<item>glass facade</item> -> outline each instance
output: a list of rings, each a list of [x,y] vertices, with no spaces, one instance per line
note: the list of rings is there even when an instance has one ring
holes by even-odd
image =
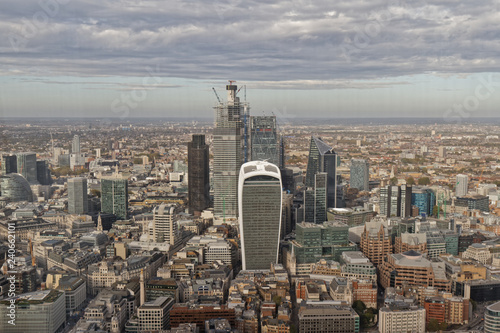
[[[500,332],[500,302],[497,302],[487,307],[485,313],[484,332],[487,333],[495,333]]]
[[[101,212],[110,214],[114,214],[118,219],[127,219],[128,203],[128,185],[127,180],[121,179],[101,179]]]
[[[30,184],[38,182],[37,178],[36,153],[18,153],[17,156],[17,172],[23,176]]]
[[[327,221],[327,173],[317,173],[314,178],[315,186],[304,191],[304,222],[321,223]]]
[[[431,189],[415,189],[414,187],[412,195],[412,204],[418,207],[420,215],[424,214],[429,217],[432,213],[433,209],[436,204],[436,197],[434,193]]]
[[[23,176],[19,174],[12,173],[7,175],[0,177],[0,190],[1,196],[9,199],[14,202],[21,201],[33,201],[33,196],[30,185],[27,181]]]
[[[277,262],[282,213],[282,193],[279,169],[276,166],[269,163],[257,161],[244,164],[241,169],[241,173],[239,182],[240,202],[240,226],[242,238],[243,270],[257,270],[270,269],[270,265]]]
[[[318,224],[305,223],[297,224],[296,229],[296,238],[292,245],[297,260],[297,264],[312,263],[317,263],[320,259],[339,260],[343,251],[357,251],[356,245],[351,245],[348,240],[348,225],[337,222],[326,222],[323,224]]]
[[[192,215],[196,211],[201,212],[209,206],[210,202],[210,197],[209,158],[209,147],[205,143],[205,135],[192,135],[192,141],[188,143],[188,182],[189,210]]]
[[[237,86],[229,84],[226,88],[228,92],[228,102],[225,104],[221,103],[215,107],[216,115],[216,119],[213,137],[213,152],[214,156],[213,163],[214,215],[217,217],[237,217],[238,213],[238,179],[240,168],[244,159],[244,156],[242,135],[243,123],[241,118],[248,109],[247,103],[240,103],[239,99],[236,95]]]
[[[263,160],[276,165],[280,164],[279,155],[279,145],[276,126],[276,116],[252,116],[250,123],[251,153],[251,161]]]
[[[329,208],[333,208],[337,207],[337,178],[336,174],[337,164],[337,155],[334,151],[333,148],[328,145],[319,138],[313,136],[311,138],[309,155],[306,176],[305,183],[306,187],[310,187],[313,188],[315,184],[315,175],[318,173],[323,172],[327,173],[327,205]]]
[[[78,177],[80,178],[75,178],[69,179],[67,183],[68,191],[68,213],[73,214],[83,214],[89,212],[88,206],[87,183],[87,179]]]
[[[361,159],[351,159],[350,178],[350,187],[355,188],[361,191],[369,191],[369,164],[367,160]]]

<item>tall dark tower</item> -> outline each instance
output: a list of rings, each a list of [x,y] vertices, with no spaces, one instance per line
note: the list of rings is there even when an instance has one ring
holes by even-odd
[[[201,134],[192,135],[192,141],[188,143],[188,184],[189,200],[189,211],[192,215],[196,212],[201,212],[209,206],[209,193],[210,189],[209,174],[209,147],[205,143],[205,135]]]

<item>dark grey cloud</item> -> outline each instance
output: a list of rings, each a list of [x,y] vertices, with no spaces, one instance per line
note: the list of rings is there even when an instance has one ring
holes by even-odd
[[[335,2],[329,1],[297,0],[272,2],[265,1],[221,0],[196,1],[109,0],[3,0],[0,5],[0,69],[3,74],[32,75],[33,68],[42,68],[53,75],[86,76],[146,76],[148,67],[158,67],[160,76],[216,80],[234,77],[241,80],[272,83],[281,88],[312,85],[327,87],[343,87],[349,80],[404,76],[431,72],[454,74],[497,71],[499,63],[500,35],[496,25],[500,18],[495,0],[460,3],[453,1],[396,0],[352,1]]]

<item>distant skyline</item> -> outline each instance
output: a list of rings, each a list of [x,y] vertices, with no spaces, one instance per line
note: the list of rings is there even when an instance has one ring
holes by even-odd
[[[226,100],[225,83],[235,79],[238,86],[246,85],[246,95],[253,115],[274,114],[281,118],[432,117],[457,122],[476,117],[497,117],[500,100],[500,84],[497,22],[500,18],[497,2],[490,0],[474,3],[451,3],[447,1],[401,1],[340,2],[301,0],[271,2],[230,0],[198,1],[141,1],[45,0],[3,0],[0,7],[0,117],[101,117],[105,118],[174,117],[213,118],[213,107],[217,101],[211,87],[215,87],[221,99]]]

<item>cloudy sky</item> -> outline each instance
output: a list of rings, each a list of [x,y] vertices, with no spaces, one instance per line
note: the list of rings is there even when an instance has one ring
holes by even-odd
[[[254,114],[275,114],[294,117],[434,117],[452,120],[483,116],[497,116],[500,99],[500,28],[500,0],[478,0],[473,2],[411,0],[354,0],[350,1],[310,0],[270,1],[228,0],[0,0],[0,116],[132,117],[155,116],[212,117],[216,100],[212,86],[224,100],[227,80],[236,80],[238,85],[246,85],[246,95]]]

